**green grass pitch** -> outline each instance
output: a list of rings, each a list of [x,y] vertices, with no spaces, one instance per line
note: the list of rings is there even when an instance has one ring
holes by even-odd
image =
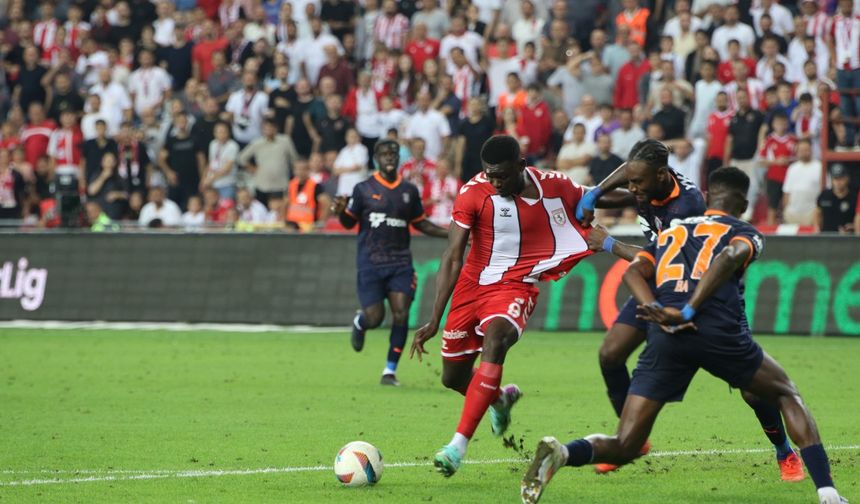
[[[382,388],[377,381],[384,365],[387,333],[373,331],[362,354],[350,350],[347,333],[250,333],[81,330],[3,330],[0,341],[0,503],[241,502],[447,503],[518,502],[519,480],[527,464],[490,434],[488,422],[481,423],[467,458],[490,463],[464,465],[451,480],[437,475],[429,464],[430,457],[452,436],[462,405],[462,397],[443,388],[439,381],[440,359],[434,355],[424,365],[404,358],[399,374],[403,388]],[[599,477],[589,469],[564,469],[551,483],[542,502],[551,503],[810,503],[817,502],[812,482],[782,483],[770,447],[740,395],[703,371],[695,378],[684,403],[667,406],[650,439],[658,456],[648,456],[614,474]],[[615,425],[597,365],[598,334],[528,332],[509,355],[502,381],[519,383],[526,395],[513,412],[512,432],[530,452],[541,436],[551,434],[565,440],[595,432],[613,432]],[[830,454],[835,482],[845,496],[860,501],[860,339],[761,337],[758,341],[787,368],[813,411]],[[330,468],[337,450],[346,442],[362,439],[379,446],[388,465],[379,485],[354,490],[339,486]],[[719,450],[720,454],[668,454],[689,450]],[[438,352],[438,337],[429,347]]]

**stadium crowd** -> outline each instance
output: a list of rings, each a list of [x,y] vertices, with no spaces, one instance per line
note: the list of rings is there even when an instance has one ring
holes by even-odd
[[[857,144],[860,95],[838,94],[837,88],[860,88],[860,2],[849,0],[549,0],[71,0],[48,1],[0,0],[0,118],[0,218],[31,226],[58,227],[71,194],[83,200],[85,226],[108,231],[124,224],[144,227],[325,230],[340,229],[328,211],[333,196],[345,194],[373,172],[372,147],[379,138],[395,138],[401,145],[402,177],[418,185],[431,221],[447,226],[458,187],[480,171],[479,146],[495,133],[518,137],[529,164],[562,171],[581,184],[597,183],[623,162],[633,144],[644,137],[660,139],[672,147],[671,166],[702,187],[710,171],[726,163],[738,166],[754,178],[747,219],[762,225],[794,224],[824,231],[860,233],[856,171],[850,163],[830,165],[822,192],[821,138],[823,101],[830,105],[828,139],[832,149],[852,150]],[[603,213],[601,223],[636,224],[636,211]]]

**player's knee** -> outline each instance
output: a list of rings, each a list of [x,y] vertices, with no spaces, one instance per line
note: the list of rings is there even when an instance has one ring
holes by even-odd
[[[404,309],[392,309],[392,323],[395,325],[406,325],[408,321],[408,310]]]
[[[744,400],[749,406],[754,408],[761,403],[761,398],[755,394],[746,390],[742,390],[741,393]]]
[[[620,367],[626,364],[627,357],[619,346],[613,344],[607,339],[602,344],[599,351],[599,364],[602,369],[612,369]]]
[[[513,326],[509,326],[490,331],[484,336],[482,360],[499,363],[503,360],[507,352],[518,340],[519,334]]]
[[[380,326],[383,320],[384,316],[384,311],[380,310],[375,310],[371,309],[369,310],[365,310],[364,317],[367,328],[375,328]]]

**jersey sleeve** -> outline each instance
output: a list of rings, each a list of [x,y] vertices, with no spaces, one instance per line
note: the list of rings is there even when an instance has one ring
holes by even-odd
[[[409,188],[410,195],[411,193],[409,208],[409,219],[410,223],[414,224],[426,218],[425,211],[422,201],[421,196],[418,191],[417,187],[413,186]]]
[[[656,261],[657,247],[656,240],[652,240],[649,244],[645,246],[636,254],[636,258],[640,258],[649,262],[656,267]]]
[[[360,220],[360,216],[362,215],[363,207],[363,203],[362,194],[360,189],[360,185],[356,185],[353,190],[353,193],[348,203],[347,207],[345,211],[349,216],[356,220]]]
[[[478,211],[476,207],[477,190],[468,184],[461,188],[460,192],[455,200],[452,215],[452,221],[456,224],[465,229],[471,229],[477,221],[478,215]]]
[[[747,259],[744,266],[745,267],[754,261],[758,259],[762,252],[764,247],[763,235],[751,225],[746,224],[738,227],[737,228],[734,235],[730,240],[730,244],[736,241],[747,243],[751,249],[750,255]]]

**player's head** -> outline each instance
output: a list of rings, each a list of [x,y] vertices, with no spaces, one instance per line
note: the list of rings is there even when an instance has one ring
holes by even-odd
[[[738,217],[746,211],[748,205],[747,194],[750,184],[749,176],[737,167],[728,166],[717,169],[710,176],[707,197],[708,208],[723,211],[733,216]]]
[[[374,147],[374,158],[380,172],[385,178],[392,179],[396,177],[400,162],[400,145],[395,141],[389,138],[385,138],[378,141]]]
[[[658,140],[648,138],[637,142],[631,150],[626,165],[626,172],[628,180],[628,189],[636,198],[638,202],[643,203],[652,200],[661,200],[667,197],[667,186],[671,192],[671,175],[668,170],[668,162],[669,150],[667,146]]]
[[[523,173],[525,166],[525,161],[521,156],[519,141],[510,135],[499,135],[492,137],[485,142],[481,150],[481,157],[484,174],[500,196],[511,197],[522,192],[525,184]]]

